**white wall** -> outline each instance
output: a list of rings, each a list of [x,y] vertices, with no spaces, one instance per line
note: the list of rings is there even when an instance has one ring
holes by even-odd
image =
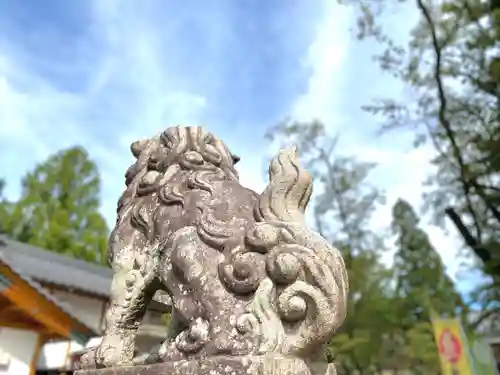
[[[51,342],[47,343],[41,348],[40,353],[38,358],[37,367],[38,370],[58,369],[64,370],[65,369],[69,369],[70,365],[69,353],[83,349],[83,346],[74,341],[60,341],[58,342]]]
[[[101,330],[102,317],[104,309],[105,301],[100,299],[83,296],[66,291],[57,290],[51,290],[51,294],[61,301],[72,307],[72,313],[80,320],[98,332]],[[49,342],[43,345],[38,358],[37,369],[41,370],[54,369],[65,369],[69,364],[68,354],[83,349],[83,346],[74,341],[67,341],[64,340],[56,342]]]
[[[36,332],[6,328],[0,328],[0,349],[2,352],[2,360],[3,364],[8,363],[7,366],[0,367],[0,375],[30,375],[30,366],[35,354],[38,335]]]
[[[101,320],[105,301],[99,299],[83,296],[60,290],[53,290],[51,293],[59,300],[73,307],[72,310],[78,319],[85,323],[95,330],[100,331],[101,327]]]
[[[40,370],[69,370],[71,365],[70,357],[69,354],[83,350],[84,348],[88,348],[99,344],[102,338],[91,338],[85,347],[74,341],[66,341],[48,342],[41,348],[37,364],[37,369]]]

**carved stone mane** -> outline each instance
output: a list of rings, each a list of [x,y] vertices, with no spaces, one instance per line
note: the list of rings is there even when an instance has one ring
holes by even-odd
[[[312,177],[300,166],[295,148],[284,149],[272,160],[269,170],[269,184],[261,196],[241,186],[234,165],[238,160],[218,138],[199,127],[172,127],[156,137],[134,143],[130,148],[137,160],[126,173],[126,189],[119,201],[116,226],[110,236],[108,258],[114,272],[111,294],[111,306],[106,316],[106,330],[101,344],[83,356],[82,368],[115,368],[109,374],[135,374],[139,367],[154,364],[173,374],[182,373],[182,364],[190,363],[199,374],[253,371],[264,366],[294,368],[293,373],[327,373],[326,366],[310,365],[311,360],[317,362],[324,343],[329,340],[345,319],[348,287],[346,270],[340,253],[318,234],[306,228],[304,212],[312,192]],[[172,300],[173,310],[168,337],[159,349],[145,356],[135,356],[135,334],[149,302],[157,291],[167,292]],[[214,360],[203,369],[199,365],[208,358]],[[79,374],[105,374],[96,370],[88,370]],[[221,372],[222,364],[233,370]],[[292,359],[285,366],[284,357]]]
[[[125,175],[126,189],[118,202],[117,213],[117,224],[110,238],[108,260],[112,265],[115,248],[121,249],[120,244],[114,246],[114,239],[119,231],[140,231],[142,236],[125,236],[140,242],[141,247],[145,241],[150,243],[156,239],[166,238],[178,229],[197,223],[202,209],[207,205],[207,197],[215,191],[213,184],[222,181],[238,185],[238,175],[234,167],[235,158],[222,142],[199,127],[173,127],[153,138],[134,142],[131,146],[131,151],[137,160],[127,171]]]

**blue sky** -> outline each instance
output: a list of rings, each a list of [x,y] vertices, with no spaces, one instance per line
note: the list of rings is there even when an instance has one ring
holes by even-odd
[[[377,120],[359,109],[377,95],[400,95],[404,88],[380,72],[371,57],[378,47],[372,43],[356,41],[350,28],[354,27],[355,15],[350,9],[337,5],[335,1],[270,0],[266,1],[237,0],[178,1],[164,0],[119,1],[115,0],[0,1],[0,137],[2,173],[8,182],[7,193],[11,199],[18,195],[20,177],[38,162],[59,149],[77,144],[85,146],[99,166],[104,183],[102,211],[111,224],[114,220],[114,207],[123,186],[123,174],[132,160],[127,147],[133,140],[149,136],[172,124],[202,124],[222,137],[241,158],[240,171],[242,183],[259,191],[264,184],[262,165],[270,150],[263,138],[266,128],[286,116],[304,120],[315,118],[323,120],[332,132],[341,131],[340,149],[364,159],[381,163],[371,180],[386,191],[389,205],[400,196],[416,206],[420,205],[421,183],[429,172],[428,160],[432,155],[432,149],[411,150],[412,134],[402,133],[376,139]],[[456,258],[458,243],[437,228],[427,227],[432,239],[453,276],[460,266]],[[404,40],[416,15],[407,9],[384,20]],[[389,208],[381,208],[373,222],[381,228],[389,224]]]

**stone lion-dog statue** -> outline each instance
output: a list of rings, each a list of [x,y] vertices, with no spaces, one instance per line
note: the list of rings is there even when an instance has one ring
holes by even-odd
[[[296,149],[291,147],[282,150],[270,163],[268,187],[260,195],[242,186],[235,168],[238,159],[219,138],[199,126],[169,127],[158,136],[132,143],[131,150],[137,161],[125,172],[126,188],[118,203],[116,224],[109,238],[108,259],[114,273],[111,289],[110,305],[105,318],[105,330],[101,343],[83,355],[80,366],[83,370],[189,360],[218,356],[236,357],[272,354],[302,358],[316,358],[345,319],[348,288],[347,273],[341,254],[318,234],[306,226],[304,212],[312,192],[312,177],[300,166]],[[135,335],[148,305],[157,291],[167,292],[172,302],[172,314],[167,337],[160,348],[145,356],[135,356]]]

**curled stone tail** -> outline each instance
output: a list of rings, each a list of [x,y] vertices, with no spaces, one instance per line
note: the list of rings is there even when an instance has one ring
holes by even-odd
[[[259,221],[271,221],[300,222],[304,222],[304,213],[312,193],[312,179],[310,174],[306,170],[301,167],[296,147],[294,146],[282,150],[274,157],[270,164],[269,171],[269,184],[261,196],[257,214]]]
[[[259,349],[265,348],[283,354],[307,357],[321,350],[321,346],[330,339],[344,321],[346,314],[348,287],[347,271],[340,252],[330,245],[329,241],[306,226],[304,212],[312,192],[312,179],[309,173],[301,167],[295,147],[282,150],[272,161],[269,170],[270,183],[261,196],[256,212],[257,223],[247,238],[247,245],[265,256],[267,278],[261,281],[248,312],[240,323],[260,338]],[[265,329],[271,325],[274,329]]]

